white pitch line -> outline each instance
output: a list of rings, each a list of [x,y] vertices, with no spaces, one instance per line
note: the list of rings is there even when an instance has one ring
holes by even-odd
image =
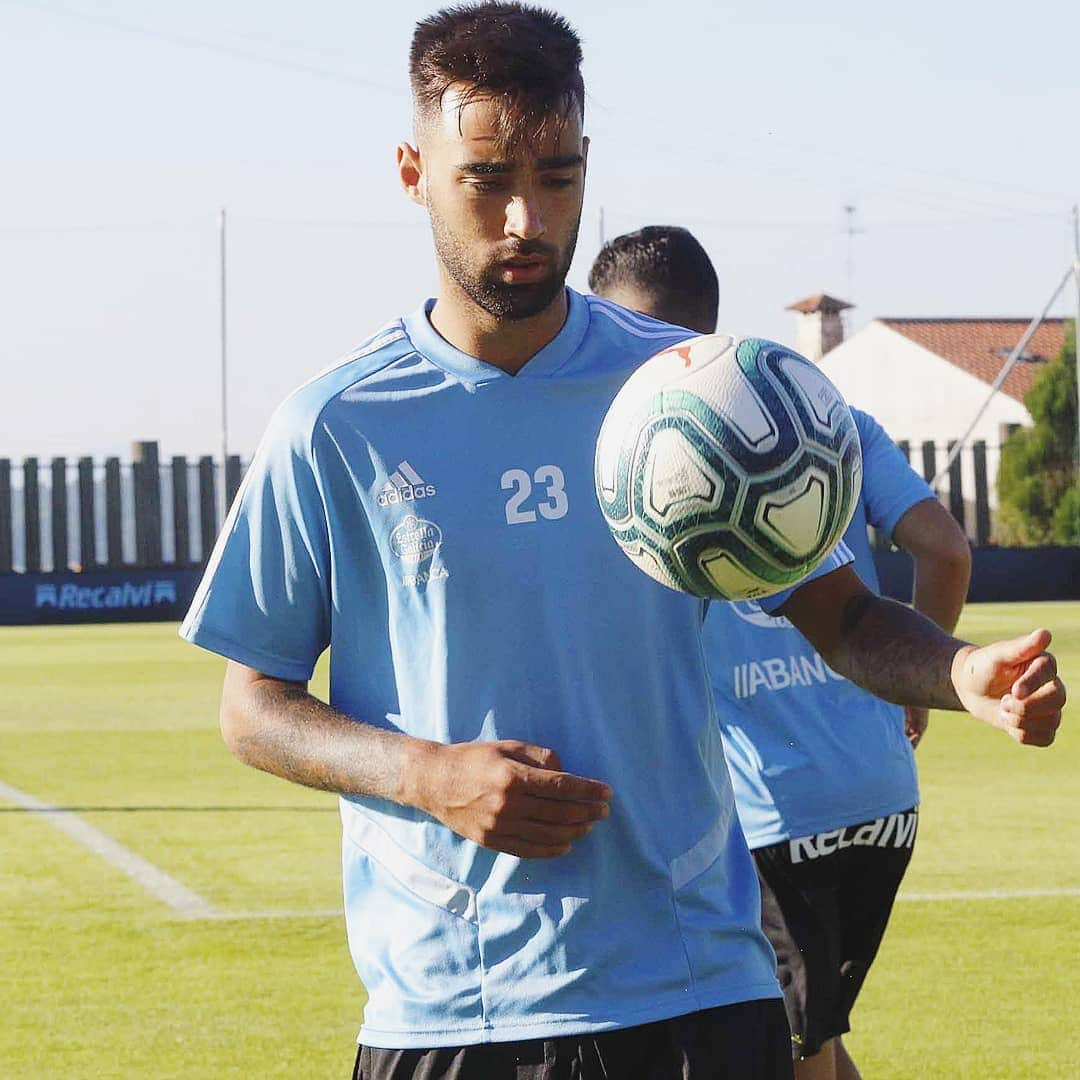
[[[205,899],[160,869],[83,820],[74,812],[50,805],[22,791],[0,781],[0,797],[34,813],[132,879],[147,892],[185,918],[204,919],[216,917],[218,913]]]
[[[238,921],[255,920],[318,918],[340,918],[344,916],[344,909],[298,909],[217,911],[210,915],[199,916],[199,918],[221,921],[234,920]]]
[[[222,911],[215,908],[205,899],[151,863],[84,821],[74,812],[51,805],[0,781],[0,797],[38,815],[117,869],[129,876],[146,891],[185,918],[199,920],[242,920],[341,917],[342,909],[239,911]],[[896,901],[923,902],[1002,901],[1031,898],[1063,898],[1080,897],[1080,886],[1064,888],[919,892],[900,892]]]
[[[929,902],[1003,900],[1034,898],[1080,897],[1080,887],[1029,889],[997,889],[970,891],[912,892],[901,892],[896,896],[896,901],[920,901]]]

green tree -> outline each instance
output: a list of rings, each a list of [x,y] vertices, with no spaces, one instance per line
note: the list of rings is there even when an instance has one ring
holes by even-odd
[[[1076,469],[1077,415],[1076,343],[1072,324],[1067,324],[1065,344],[1059,356],[1041,374],[1025,398],[1025,404],[1034,421],[1033,427],[1014,430],[1003,447],[997,479],[999,517],[995,532],[999,542],[1010,544],[1080,544],[1080,484]]]

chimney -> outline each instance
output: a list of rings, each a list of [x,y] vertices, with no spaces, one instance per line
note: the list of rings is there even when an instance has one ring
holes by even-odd
[[[826,294],[818,294],[788,306],[786,310],[795,311],[797,320],[795,350],[815,363],[820,361],[823,356],[843,341],[844,331],[841,312],[854,306]]]

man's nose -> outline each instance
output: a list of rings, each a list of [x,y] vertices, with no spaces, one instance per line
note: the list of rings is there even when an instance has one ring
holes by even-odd
[[[547,231],[537,200],[529,194],[513,195],[507,207],[504,231],[505,236],[523,239],[536,239]]]

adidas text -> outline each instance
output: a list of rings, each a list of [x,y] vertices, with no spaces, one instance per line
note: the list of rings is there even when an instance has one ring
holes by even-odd
[[[379,506],[386,506],[409,502],[436,495],[436,489],[433,484],[412,485],[410,484],[400,488],[385,487],[376,498]]]

